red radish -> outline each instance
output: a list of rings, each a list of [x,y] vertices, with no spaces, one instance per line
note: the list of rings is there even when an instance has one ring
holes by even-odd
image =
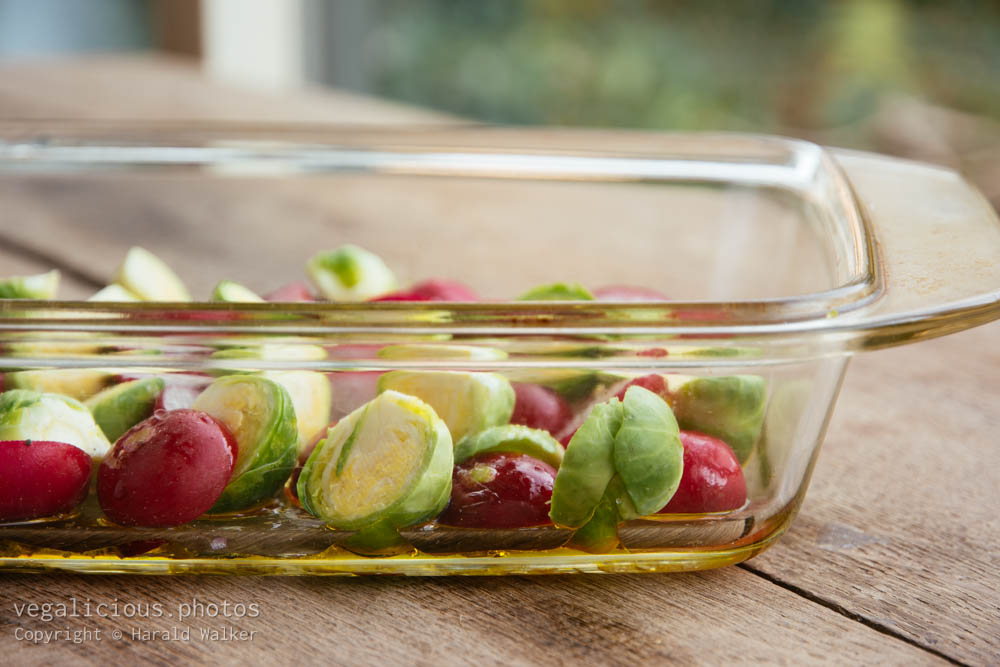
[[[691,322],[696,324],[702,322],[716,322],[725,321],[732,318],[732,314],[722,309],[707,309],[701,311],[679,310],[674,312],[674,319],[686,322]],[[706,334],[682,334],[678,335],[678,339],[716,339],[731,338],[733,334],[717,334],[710,333]]]
[[[59,442],[23,440],[23,441],[0,441],[0,521],[20,521],[57,515],[70,511],[82,502],[87,495],[91,469],[91,457],[79,448],[71,444]]]
[[[515,394],[515,404],[510,423],[515,424],[521,424],[532,428],[543,429],[552,434],[558,434],[572,418],[572,411],[566,400],[556,392],[544,386],[528,383],[520,383],[516,382],[512,384]]]
[[[494,453],[473,457],[454,468],[451,501],[437,521],[444,525],[478,528],[514,528],[550,524],[549,509],[556,470],[552,466],[537,459],[522,454]]]
[[[680,437],[684,448],[682,477],[677,491],[668,503],[659,513],[701,513],[729,511],[739,509],[746,503],[747,497],[746,483],[738,460],[730,447],[724,441],[701,433],[690,431],[680,431]]]
[[[111,520],[124,525],[163,527],[183,524],[204,514],[216,501],[229,481],[237,454],[236,441],[221,423],[203,412],[183,409],[156,413],[122,435],[99,468],[97,482],[98,498],[102,509]]]
[[[371,299],[371,301],[381,302],[386,301],[410,301],[417,302],[424,301],[473,302],[478,300],[478,295],[465,285],[454,281],[432,279],[415,284],[409,288],[390,293]]]
[[[627,383],[617,392],[616,397],[620,400],[624,400],[624,396],[628,388],[632,386],[639,386],[655,393],[666,400],[669,395],[668,386],[663,376],[659,374],[651,374],[635,378]]]
[[[381,344],[359,343],[331,345],[325,347],[329,359],[335,360],[342,359],[373,359],[378,358],[378,352],[385,346]]]
[[[310,288],[308,284],[302,281],[298,281],[283,286],[269,293],[264,297],[266,301],[275,302],[313,302],[318,300]]]

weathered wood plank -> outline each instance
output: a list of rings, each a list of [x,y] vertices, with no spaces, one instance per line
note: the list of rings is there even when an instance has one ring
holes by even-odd
[[[971,331],[917,345],[861,356],[853,361],[808,494],[799,517],[782,541],[746,566],[807,591],[962,662],[994,665],[1000,656],[1000,523],[997,506],[1000,471],[996,450],[1000,440],[1000,407],[997,380],[1000,369],[1000,322]]]
[[[454,121],[449,116],[414,107],[341,91],[299,91],[287,96],[260,93],[224,86],[201,77],[195,63],[186,59],[151,56],[91,56],[53,62],[22,62],[0,66],[0,119],[22,118],[108,120],[215,120],[253,122],[389,124],[434,124]]]
[[[877,632],[736,568],[676,576],[640,575],[482,579],[445,579],[211,578],[149,578],[7,575],[0,578],[0,634],[7,642],[16,629],[102,628],[103,641],[84,644],[93,663],[134,658],[167,664],[208,660],[221,663],[284,661],[295,655],[334,664],[600,664],[623,665],[669,662],[684,664],[944,664],[933,655]],[[97,602],[164,603],[163,618],[76,618],[47,623],[15,615],[13,602],[67,602],[67,596]],[[10,642],[10,656],[18,665],[80,660],[80,649],[62,641],[44,647]],[[194,600],[217,605],[256,602],[259,606],[259,617],[176,619],[176,605]],[[224,625],[255,632],[254,639],[224,644],[201,640],[199,632]],[[192,641],[131,640],[131,627],[149,630],[191,629]],[[117,641],[109,638],[114,628],[123,631],[128,639]]]

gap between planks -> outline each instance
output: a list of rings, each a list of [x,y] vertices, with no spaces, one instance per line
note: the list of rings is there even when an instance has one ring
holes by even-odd
[[[58,257],[11,238],[4,234],[0,233],[0,247],[14,254],[20,255],[26,259],[50,266],[58,270],[67,276],[85,285],[99,289],[106,285],[106,281],[96,276],[78,268],[70,265]]]
[[[941,651],[925,645],[881,623],[850,610],[839,604],[810,592],[794,584],[782,580],[772,575],[756,569],[749,563],[740,563],[735,566],[770,583],[832,611],[846,618],[862,624],[886,636],[896,639],[956,665],[965,667],[969,664],[952,657]]]

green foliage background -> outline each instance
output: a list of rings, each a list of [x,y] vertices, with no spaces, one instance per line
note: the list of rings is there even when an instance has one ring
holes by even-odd
[[[957,109],[1000,119],[1000,2],[905,0],[762,0],[758,2],[618,0],[384,0],[378,4],[378,27],[364,43],[378,94],[489,121],[505,123],[615,126],[687,130],[714,129],[776,132],[847,126],[872,113],[886,94],[901,93]]]

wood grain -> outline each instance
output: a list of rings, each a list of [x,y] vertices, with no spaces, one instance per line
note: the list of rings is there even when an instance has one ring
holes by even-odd
[[[167,602],[167,611],[195,598],[220,605],[225,601],[258,602],[260,615],[256,618],[233,619],[226,624],[257,633],[253,640],[216,644],[196,639],[200,630],[225,624],[218,619],[121,619],[79,618],[51,624],[63,628],[101,627],[108,637],[113,629],[169,630],[174,627],[190,627],[195,638],[188,642],[110,640],[88,643],[90,664],[137,659],[163,665],[210,659],[225,664],[287,661],[291,655],[332,664],[426,664],[528,665],[677,663],[682,664],[937,664],[945,662],[737,569],[675,576],[651,575],[470,579],[189,578],[151,578],[5,575],[0,593],[0,637],[9,638],[16,628],[41,629],[48,624],[12,614],[14,590],[26,601],[57,601],[73,595],[81,602]],[[10,646],[16,664],[78,662],[83,656],[75,646],[60,643],[41,648],[20,642]]]
[[[720,662],[934,664],[939,654],[959,663],[994,664],[1000,659],[1000,579],[996,575],[1000,545],[996,491],[1000,478],[996,452],[1000,411],[995,381],[1000,372],[1000,324],[951,337],[854,359],[801,515],[778,545],[741,568],[689,575],[519,578],[477,580],[194,578],[167,578],[0,575],[0,643],[19,664],[139,660],[162,665],[181,661],[256,662],[293,656],[333,663],[535,663],[672,661],[687,664],[716,664]],[[200,79],[189,65],[150,57],[0,67],[0,116],[54,117],[227,118],[316,121],[428,122],[440,116],[340,93],[311,93],[279,99],[221,88]],[[147,194],[105,198],[108,213],[100,240],[39,209],[24,211],[16,229],[9,213],[0,212],[0,232],[27,244],[52,236],[88,252],[59,258],[101,282],[129,242],[163,243],[165,257],[203,289],[223,272],[263,289],[243,267],[261,265],[276,273],[298,271],[303,249],[332,228],[348,235],[364,228],[358,218],[339,218],[336,224],[305,194],[292,186],[269,204],[274,212],[286,212],[300,234],[267,257],[238,258],[220,241],[198,249],[193,231],[171,244],[164,221],[193,230],[213,224],[217,209],[196,211],[157,201],[153,187]],[[175,605],[196,596],[210,602],[260,602],[261,617],[232,623],[260,634],[245,643],[96,642],[38,647],[11,640],[15,628],[43,629],[47,624],[15,616],[13,601],[57,602],[71,596],[105,602],[117,599]],[[24,272],[48,268],[4,248],[0,265]],[[72,193],[51,191],[47,201],[72,205]],[[167,629],[169,618],[134,624],[145,629]],[[120,619],[94,621],[107,631],[121,626]],[[196,630],[216,623],[200,619],[189,623]],[[246,211],[268,203],[249,198]],[[91,623],[70,619],[72,629]]]
[[[994,664],[1000,656],[1000,521],[997,502],[1000,474],[996,445],[1000,444],[1000,407],[997,379],[1000,368],[1000,324],[996,323],[946,338],[858,357],[853,361],[804,506],[792,529],[774,548],[747,564],[748,568],[765,573],[961,661],[976,664]]]
[[[0,119],[29,118],[103,120],[216,120],[257,122],[383,124],[435,124],[454,121],[452,117],[418,108],[341,91],[297,91],[291,96],[270,95],[237,89],[210,82],[199,76],[195,61],[151,55],[146,57],[93,56],[60,61],[19,63],[0,66]]]

